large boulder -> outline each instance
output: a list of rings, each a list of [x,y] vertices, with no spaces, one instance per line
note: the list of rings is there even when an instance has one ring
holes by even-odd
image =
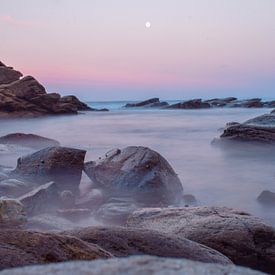
[[[90,227],[82,229],[62,232],[65,234],[74,236],[86,242],[96,244],[113,254],[116,257],[125,257],[133,255],[142,255],[140,254],[176,258],[183,258],[202,262],[226,264],[230,264],[232,263],[228,258],[216,251],[207,247],[183,238],[155,231],[143,229],[134,229],[122,227]]]
[[[148,275],[152,274],[155,275],[180,275],[207,275],[211,274],[216,275],[263,275],[263,273],[249,269],[232,265],[226,265],[203,263],[182,259],[176,259],[147,256],[132,256],[132,257],[116,259],[88,261],[78,261],[66,263],[61,263],[26,267],[7,270],[0,272],[0,275],[42,275],[46,274],[67,275],[76,275],[74,274],[85,275],[89,274],[98,275],[114,275],[118,274],[123,275],[137,275],[141,274]]]
[[[240,100],[237,102],[232,102],[232,104],[230,104],[230,107],[234,107],[247,108],[262,108],[264,105],[264,103],[263,103],[261,98],[251,98],[253,99]]]
[[[96,186],[102,189],[112,197],[116,196],[130,196],[146,204],[159,205],[167,205],[176,203],[182,199],[183,187],[178,177],[168,162],[158,153],[148,148],[144,147],[130,146],[121,150],[117,149],[107,153],[104,157],[100,158],[98,161],[85,163],[84,170]]]
[[[76,96],[71,95],[69,96],[63,96],[60,100],[60,102],[64,103],[68,103],[73,105],[77,107],[77,110],[81,111],[86,110],[92,110],[92,108],[91,108],[86,104],[80,101]]]
[[[206,103],[208,103],[213,107],[224,107],[228,104],[233,102],[237,100],[237,98],[233,97],[230,97],[226,98],[216,98],[208,100],[203,101]]]
[[[81,240],[74,237],[66,236],[50,233],[43,233],[20,230],[0,230],[0,269],[36,264],[44,264],[54,262],[61,262],[75,260],[92,260],[102,258],[110,258],[111,254],[96,245],[86,243]]]
[[[58,146],[60,145],[58,141],[33,134],[15,133],[13,133],[0,137],[0,144],[9,144],[32,148],[37,149],[42,149],[47,147]]]
[[[52,181],[56,183],[60,191],[65,190],[70,190],[75,193],[79,193],[79,185],[82,173],[86,151],[71,148],[61,147],[48,147],[32,154],[19,158],[18,160],[16,169],[11,173],[20,178],[26,178],[36,182],[42,184]]]
[[[183,237],[210,247],[220,252],[229,258],[236,264],[249,267],[267,272],[274,273],[275,267],[275,233],[274,228],[266,224],[260,219],[240,211],[223,207],[190,207],[186,208],[159,208],[138,210],[131,215],[128,220],[128,226],[155,230],[175,235],[179,237]]]
[[[174,104],[167,107],[169,109],[203,109],[207,108],[206,109],[211,107],[210,103],[206,102],[204,102],[200,99],[192,99],[194,100],[190,100],[179,103]]]
[[[0,198],[0,229],[5,228],[24,225],[25,224],[27,220],[25,211],[23,206],[21,202],[19,201],[14,199]]]

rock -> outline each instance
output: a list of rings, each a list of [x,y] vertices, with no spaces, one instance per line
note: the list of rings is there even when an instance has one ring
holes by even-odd
[[[242,124],[249,125],[258,126],[262,126],[275,127],[275,115],[273,114],[264,114],[248,120]]]
[[[19,201],[14,199],[0,198],[0,227],[1,229],[9,227],[20,226],[24,224],[27,220],[23,205]]]
[[[24,182],[19,180],[10,178],[11,179],[7,179],[0,182],[0,192],[1,196],[7,196],[11,198],[15,198],[24,194],[30,191],[33,186],[33,184],[27,183]]]
[[[23,74],[3,65],[0,68],[0,117],[6,118],[13,117],[30,117],[46,115],[69,114],[77,114],[79,110],[88,110],[89,108],[86,104],[81,102],[74,96],[69,96],[61,98],[60,94],[56,93],[47,93],[44,87],[35,79],[31,76],[20,78]]]
[[[127,223],[129,227],[136,227],[154,230],[176,235],[176,236],[186,238],[205,245],[219,251],[230,259],[236,264],[246,266],[266,272],[274,273],[275,267],[275,232],[273,228],[265,223],[260,219],[240,211],[223,207],[190,207],[186,208],[166,208],[144,209],[134,212],[129,218]]]
[[[176,203],[182,199],[183,187],[177,175],[167,161],[158,153],[148,148],[144,147],[131,146],[121,150],[119,149],[109,152],[102,158],[95,162],[91,162],[85,163],[84,170],[96,186],[104,190],[105,193],[111,197],[124,197],[126,196],[135,198],[141,202],[153,205],[167,205]]]
[[[272,205],[275,206],[275,193],[267,190],[264,191],[259,195],[257,199],[260,203],[268,205]]]
[[[64,103],[68,103],[73,105],[77,107],[77,110],[81,111],[86,110],[94,110],[91,108],[86,104],[80,101],[76,96],[70,95],[68,96],[63,96],[60,100],[60,102]]]
[[[182,259],[176,259],[164,258],[149,256],[131,256],[133,257],[104,260],[82,261],[52,264],[37,266],[30,266],[2,271],[0,275],[42,275],[46,274],[65,275],[76,275],[74,274],[85,275],[89,274],[98,275],[113,275],[117,274],[126,275],[150,274],[155,275],[180,275],[206,275],[210,274],[217,275],[263,275],[263,273],[249,269],[232,265],[226,265],[203,263]]]
[[[56,183],[58,188],[60,192],[64,190],[71,190],[74,194],[78,194],[79,190],[79,185],[82,173],[86,151],[71,148],[61,147],[48,147],[32,154],[19,158],[17,162],[17,168],[11,173],[20,178],[27,178],[38,183],[43,184],[52,181]]]
[[[212,107],[225,107],[227,104],[237,100],[237,98],[233,97],[229,97],[227,98],[217,98],[204,101],[205,103],[209,103]]]
[[[193,206],[197,204],[197,201],[194,195],[190,194],[185,194],[183,197],[183,202],[187,205],[193,205]]]
[[[141,102],[135,103],[129,103],[124,106],[125,107],[127,108],[132,107],[142,107],[153,104],[159,104],[160,102],[159,98],[152,98]]]
[[[12,83],[13,82],[19,80],[20,77],[22,77],[22,74],[20,72],[16,71],[11,68],[6,66],[1,62],[0,71],[0,85]]]
[[[252,99],[244,100],[240,100],[239,102],[231,104],[230,107],[234,107],[249,108],[261,108],[265,105],[264,104],[261,99],[262,98],[254,98]]]
[[[12,133],[14,134],[9,134],[5,136],[0,137],[0,144],[9,144],[32,148],[37,149],[42,149],[48,147],[56,146],[60,146],[59,142],[55,140],[36,135],[32,134],[16,133]]]
[[[0,269],[35,264],[45,264],[53,262],[61,262],[75,260],[92,260],[102,258],[106,259],[111,257],[111,254],[96,245],[86,243],[74,237],[66,236],[50,233],[43,233],[19,230],[0,230],[0,252],[1,256],[0,261]]]
[[[81,229],[62,232],[66,235],[71,235],[89,243],[97,244],[98,245],[116,257],[127,257],[133,255],[150,255],[163,257],[182,258],[203,262],[211,263],[232,264],[232,263],[228,258],[216,251],[209,248],[186,239],[175,236],[162,233],[155,231],[143,229],[134,229],[122,227],[89,227]]]
[[[200,99],[192,99],[194,100],[190,100],[175,104],[171,105],[166,108],[171,109],[197,109],[210,108],[211,106],[210,104],[206,102],[202,102],[202,100]]]
[[[24,206],[28,215],[33,215],[37,214],[50,212],[54,210],[56,210],[60,203],[59,200],[58,189],[56,183],[52,182],[48,183],[40,186],[28,193],[18,198],[20,201]]]
[[[104,204],[102,204],[96,212],[96,216],[98,220],[108,224],[121,225],[125,225],[128,217],[129,215],[139,208],[135,201],[131,199],[117,199],[113,198]]]

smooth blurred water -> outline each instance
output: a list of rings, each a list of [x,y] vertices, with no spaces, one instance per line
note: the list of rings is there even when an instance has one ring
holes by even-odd
[[[257,203],[256,199],[260,192],[266,189],[275,192],[275,155],[272,151],[255,152],[248,147],[242,151],[221,148],[210,144],[213,138],[220,135],[219,129],[224,126],[226,122],[235,121],[241,122],[258,115],[271,111],[267,109],[228,109],[190,110],[129,110],[117,108],[110,112],[88,112],[75,116],[61,116],[32,119],[0,120],[0,135],[16,132],[34,133],[59,140],[62,145],[66,146],[87,149],[86,161],[96,159],[107,151],[114,148],[121,148],[131,145],[138,145],[147,146],[159,152],[170,162],[182,181],[185,192],[194,194],[201,204],[228,206],[242,209],[264,218],[275,225],[275,216],[274,208],[264,208]],[[21,149],[14,147],[6,151],[0,148],[0,163],[15,166],[17,157],[31,151],[27,149]]]

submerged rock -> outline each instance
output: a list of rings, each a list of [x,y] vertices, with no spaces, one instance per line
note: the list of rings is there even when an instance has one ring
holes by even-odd
[[[116,257],[127,257],[133,255],[151,255],[165,257],[182,258],[210,263],[230,264],[232,263],[227,257],[216,251],[207,247],[183,238],[155,231],[143,229],[136,229],[121,227],[90,227],[86,228],[63,232],[63,234],[74,236],[86,242],[96,244],[108,251]]]
[[[25,211],[23,205],[19,200],[13,199],[4,198],[0,198],[0,228],[2,229],[8,227],[20,226],[25,224],[27,220]]]
[[[132,257],[116,259],[88,261],[78,261],[66,263],[51,264],[47,265],[18,268],[11,270],[5,270],[0,273],[2,275],[42,275],[46,274],[65,275],[73,275],[77,274],[84,275],[90,274],[97,275],[114,275],[118,274],[123,275],[135,275],[142,274],[147,275],[151,274],[156,275],[179,275],[177,274],[186,275],[207,275],[211,274],[216,275],[263,275],[263,273],[249,269],[232,265],[223,265],[217,264],[201,263],[184,259],[176,259],[147,256],[132,256]]]
[[[17,133],[12,133],[14,134],[9,134],[5,136],[0,137],[0,144],[9,144],[16,145],[37,149],[42,149],[47,147],[58,146],[61,144],[58,141],[40,136],[38,135],[31,134]]]
[[[81,240],[74,237],[61,235],[50,233],[43,233],[19,230],[0,230],[0,269],[36,264],[47,264],[53,262],[61,262],[75,260],[91,260],[103,258],[110,258],[112,255],[98,246],[90,243],[91,244],[86,243]]]
[[[223,207],[190,207],[186,208],[158,208],[138,210],[131,215],[128,220],[128,226],[155,230],[186,238],[205,245],[219,251],[230,259],[236,264],[246,266],[267,272],[274,273],[275,267],[275,232],[273,228],[265,223],[260,219],[240,211]]]
[[[260,203],[268,205],[272,205],[275,206],[275,193],[267,190],[264,191],[259,195],[257,199]]]
[[[108,193],[110,197],[120,196],[122,197],[129,196],[135,198],[141,202],[154,205],[167,205],[179,202],[182,198],[183,190],[181,182],[171,166],[160,154],[148,148],[144,147],[131,146],[120,150],[121,149],[114,150],[108,153],[102,158],[95,162],[91,162],[85,163],[84,170],[96,186]]]
[[[79,185],[82,173],[86,151],[71,148],[61,147],[48,147],[32,154],[19,158],[18,160],[16,169],[11,173],[20,178],[27,178],[38,183],[42,184],[46,183],[50,181],[54,181],[57,185],[59,191],[70,190],[77,195],[79,191]]]

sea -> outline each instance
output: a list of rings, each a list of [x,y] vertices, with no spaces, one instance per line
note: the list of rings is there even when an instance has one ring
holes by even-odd
[[[270,109],[221,108],[193,110],[138,109],[126,108],[122,107],[129,102],[117,101],[115,102],[88,102],[89,105],[95,108],[109,108],[110,112],[82,112],[78,115],[35,118],[31,119],[0,120],[0,136],[16,132],[31,133],[40,135],[58,140],[62,145],[87,150],[86,161],[95,160],[106,152],[115,148],[123,148],[129,146],[146,146],[158,152],[167,159],[178,175],[183,185],[185,194],[193,194],[200,205],[220,206],[233,207],[260,217],[275,226],[275,213],[274,208],[261,205],[257,200],[258,195],[264,190],[269,190],[275,192],[275,156],[274,151],[267,149],[260,150],[250,146],[237,146],[231,145],[227,147],[212,144],[213,139],[219,137],[225,124],[232,121],[241,122],[262,114],[269,113]],[[0,146],[0,165],[15,167],[17,158],[32,151],[26,148]]]

